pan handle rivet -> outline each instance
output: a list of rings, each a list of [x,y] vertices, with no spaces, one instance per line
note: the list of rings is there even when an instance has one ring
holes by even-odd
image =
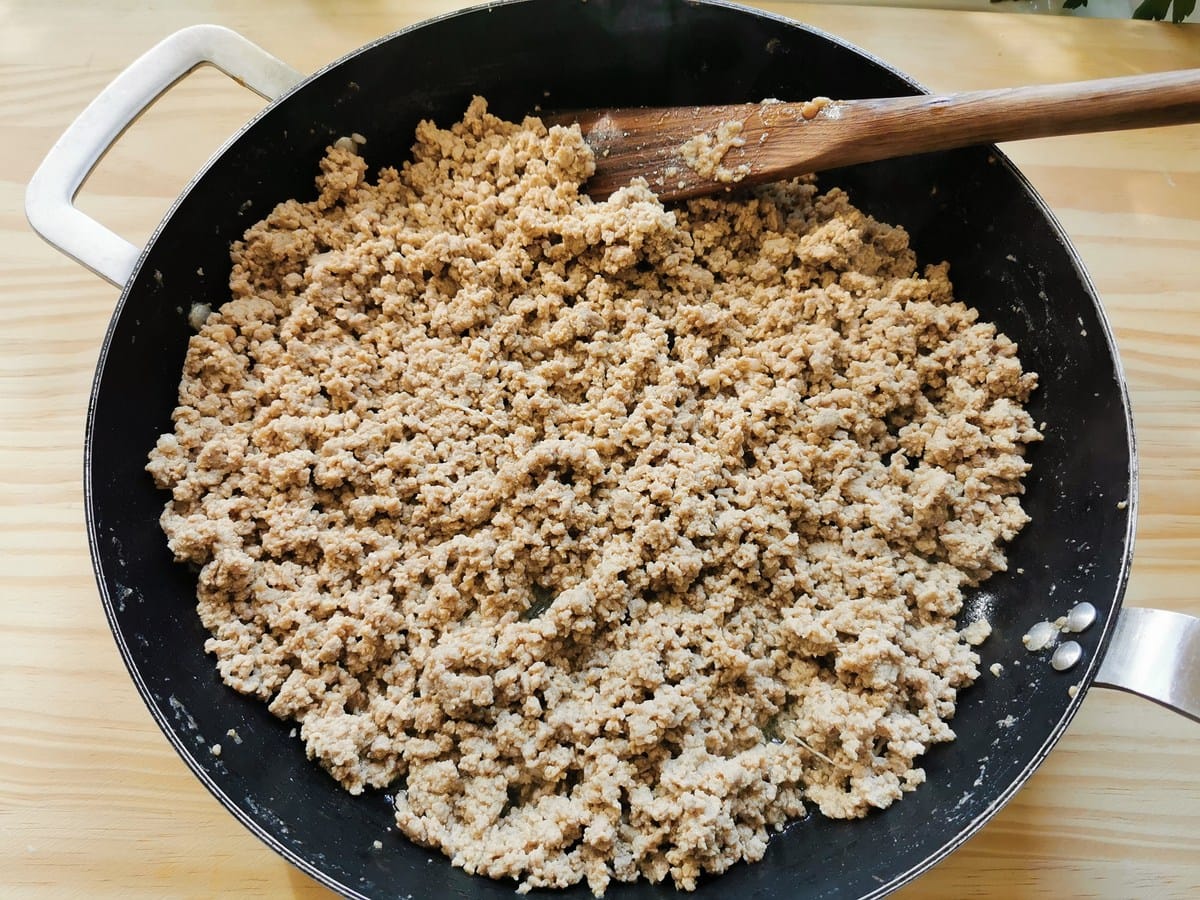
[[[1082,632],[1093,624],[1097,616],[1097,609],[1089,602],[1085,601],[1075,605],[1068,613],[1066,624],[1068,631],[1074,633]]]
[[[1082,657],[1082,647],[1078,642],[1069,641],[1060,645],[1055,651],[1051,658],[1051,665],[1057,671],[1065,671],[1076,665]]]

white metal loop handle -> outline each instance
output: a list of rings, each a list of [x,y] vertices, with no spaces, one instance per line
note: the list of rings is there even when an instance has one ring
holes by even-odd
[[[214,25],[196,25],[174,33],[138,58],[111,82],[71,124],[49,152],[31,180],[26,191],[26,215],[33,229],[52,245],[117,286],[123,286],[132,273],[142,251],[73,206],[76,193],[100,159],[133,121],[170,87],[199,65],[211,64],[270,101],[278,98],[305,76],[231,30]]]

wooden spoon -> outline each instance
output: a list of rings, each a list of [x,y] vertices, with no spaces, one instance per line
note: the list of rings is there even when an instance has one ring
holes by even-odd
[[[598,200],[642,176],[663,201],[680,200],[743,186],[785,179],[809,172],[907,155],[979,144],[1058,135],[1178,124],[1200,120],[1200,68],[1157,74],[929,96],[799,103],[766,101],[756,104],[667,108],[624,108],[575,111],[544,117],[547,124],[579,124],[596,157],[596,171],[585,187]],[[706,163],[720,162],[714,172]]]

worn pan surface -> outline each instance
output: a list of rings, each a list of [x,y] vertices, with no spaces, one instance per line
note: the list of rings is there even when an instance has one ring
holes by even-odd
[[[392,165],[406,158],[418,120],[454,121],[477,92],[501,115],[518,118],[536,108],[727,103],[821,95],[854,98],[916,93],[913,81],[844,43],[791,22],[717,3],[528,0],[447,16],[372,43],[301,83],[258,116],[201,172],[162,222],[128,279],[106,338],[92,396],[86,446],[86,509],[97,580],[118,645],[154,717],[191,768],[243,824],[310,875],[351,897],[510,897],[514,885],[465,875],[440,856],[396,836],[386,793],[351,798],[306,756],[290,725],[220,683],[195,611],[194,575],[172,561],[157,521],[164,499],[143,470],[147,452],[169,425],[195,301],[220,304],[227,295],[228,245],[281,199],[312,197],[317,161],[332,138],[355,131],[368,136],[368,161]],[[994,633],[981,649],[983,664],[1004,663],[1004,677],[985,676],[963,696],[953,723],[959,739],[926,755],[927,784],[887,811],[849,824],[810,816],[774,839],[764,860],[701,883],[700,897],[880,897],[934,864],[978,829],[1022,784],[1060,736],[1094,677],[1116,618],[1130,563],[1136,472],[1128,401],[1110,330],[1079,260],[1041,200],[1009,162],[993,149],[981,148],[909,158],[825,174],[822,183],[843,185],[870,214],[907,227],[922,261],[949,260],[958,295],[1018,342],[1024,365],[1042,376],[1031,407],[1047,438],[1033,449],[1025,503],[1034,520],[1010,548],[1010,573],[996,576],[972,597],[965,620],[987,614]],[[1072,672],[1059,674],[1021,645],[1026,629],[1086,598],[1100,611],[1097,624],[1078,636],[1084,658]],[[667,896],[672,888],[613,886],[612,898]],[[241,744],[223,737],[236,728]]]

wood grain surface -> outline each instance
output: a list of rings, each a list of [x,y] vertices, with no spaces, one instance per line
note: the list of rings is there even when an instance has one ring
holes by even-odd
[[[99,89],[138,53],[180,26],[211,21],[231,27],[306,72],[371,39],[457,5],[449,0],[379,0],[364,3],[110,0],[8,0],[0,10],[0,449],[0,897],[328,897],[329,893],[280,859],[237,824],[190,774],[152,722],[118,656],[94,588],[83,522],[82,445],[87,396],[100,343],[118,291],[44,245],[27,227],[22,211],[24,186],[47,148]],[[1130,385],[1142,460],[1138,551],[1126,602],[1200,612],[1200,125],[1163,130],[1058,138],[1006,147],[1060,217],[1094,277],[1116,330]],[[905,898],[1200,897],[1200,727],[1137,698],[1094,689],[1061,744],[1018,797],[959,852],[898,895]],[[831,31],[871,51],[940,92],[1157,71],[1200,65],[1200,28],[1133,22],[772,2],[763,6]],[[188,77],[129,131],[84,188],[79,205],[132,241],[143,241],[192,173],[263,102],[209,69]]]

